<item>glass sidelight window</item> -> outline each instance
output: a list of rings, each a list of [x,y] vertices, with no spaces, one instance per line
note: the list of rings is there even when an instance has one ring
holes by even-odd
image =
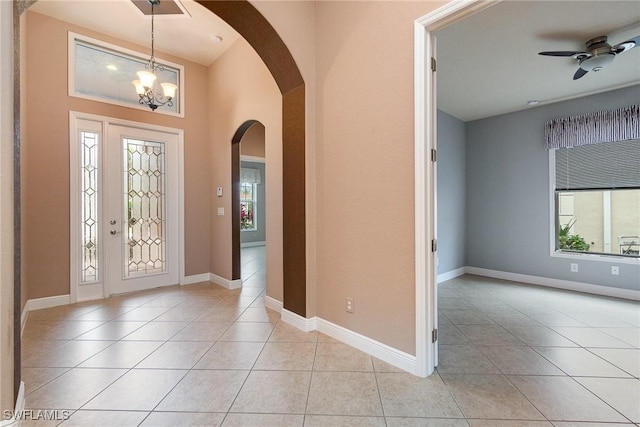
[[[99,171],[100,150],[99,141],[101,136],[98,132],[81,130],[80,134],[81,156],[81,186],[80,190],[81,202],[81,224],[80,235],[82,256],[80,278],[82,284],[94,283],[99,281],[100,266],[99,259],[99,249],[101,244],[99,234]]]

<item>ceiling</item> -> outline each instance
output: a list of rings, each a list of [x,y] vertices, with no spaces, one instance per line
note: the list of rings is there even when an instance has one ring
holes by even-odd
[[[539,56],[537,52],[553,50],[584,50],[586,40],[602,35],[609,35],[609,44],[614,45],[640,34],[640,1],[517,1],[505,0],[437,32],[438,72],[438,108],[464,121],[469,121],[529,108],[526,101],[539,100],[541,105],[640,83],[640,46],[615,57],[615,61],[599,73],[589,73],[580,80],[571,80],[578,66],[573,58]],[[174,0],[186,13],[182,15],[156,16],[156,49],[207,66],[214,62],[239,36],[230,26],[193,0]],[[31,10],[145,46],[150,44],[150,20],[129,0],[39,0]],[[224,40],[216,44],[211,38],[217,34]]]
[[[160,14],[155,16],[155,48],[160,51],[186,59],[202,65],[209,66],[229,47],[240,37],[238,33],[221,19],[193,0],[162,0],[161,7],[174,1],[185,13],[178,15],[168,15]],[[64,21],[97,31],[117,38],[130,41],[150,48],[151,30],[151,16],[146,16],[131,0],[38,0],[30,10]],[[212,40],[216,35],[224,39],[220,42]]]
[[[609,35],[609,44],[614,45],[640,34],[640,1],[504,1],[436,32],[438,108],[464,121],[469,121],[529,108],[526,101],[539,100],[541,105],[640,83],[640,46],[616,56],[614,62],[598,73],[591,72],[575,82],[573,76],[579,65],[573,58],[541,56],[537,52],[554,50],[573,51],[584,51],[586,40],[602,35]]]

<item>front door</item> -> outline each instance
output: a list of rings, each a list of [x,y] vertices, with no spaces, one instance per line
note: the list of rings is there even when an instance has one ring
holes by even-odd
[[[179,283],[179,238],[181,203],[180,191],[181,181],[180,173],[182,130],[154,127],[146,124],[129,122],[72,112],[71,117],[70,152],[71,286],[71,300],[76,301],[96,299],[115,294],[135,291]]]
[[[105,204],[103,219],[103,230],[106,254],[105,263],[108,294],[115,294],[177,284],[179,280],[178,251],[178,135],[153,130],[110,124],[107,131],[105,158]]]

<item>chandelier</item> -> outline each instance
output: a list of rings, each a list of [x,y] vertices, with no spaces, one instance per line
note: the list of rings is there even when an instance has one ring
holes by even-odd
[[[177,89],[175,84],[166,82],[160,83],[161,90],[158,88],[156,71],[163,71],[164,69],[162,65],[156,63],[154,53],[154,7],[160,4],[160,0],[147,0],[151,7],[151,56],[144,70],[139,71],[136,73],[139,79],[132,82],[139,97],[139,103],[142,105],[147,105],[150,109],[154,111],[160,106],[166,105],[172,108]]]

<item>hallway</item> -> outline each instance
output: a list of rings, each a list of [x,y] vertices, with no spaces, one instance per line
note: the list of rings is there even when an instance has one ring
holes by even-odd
[[[302,332],[280,321],[279,314],[264,308],[259,249],[242,259],[248,282],[242,290],[228,290],[209,283],[153,290],[98,301],[31,312],[24,334],[23,377],[27,387],[26,408],[68,410],[71,417],[61,425],[93,426],[342,426],[587,426],[577,421],[608,423],[618,426],[640,422],[640,308],[637,303],[471,276],[456,278],[439,286],[440,322],[440,365],[437,373],[426,379],[417,378],[322,334]],[[61,422],[26,422],[22,425],[54,426]]]

